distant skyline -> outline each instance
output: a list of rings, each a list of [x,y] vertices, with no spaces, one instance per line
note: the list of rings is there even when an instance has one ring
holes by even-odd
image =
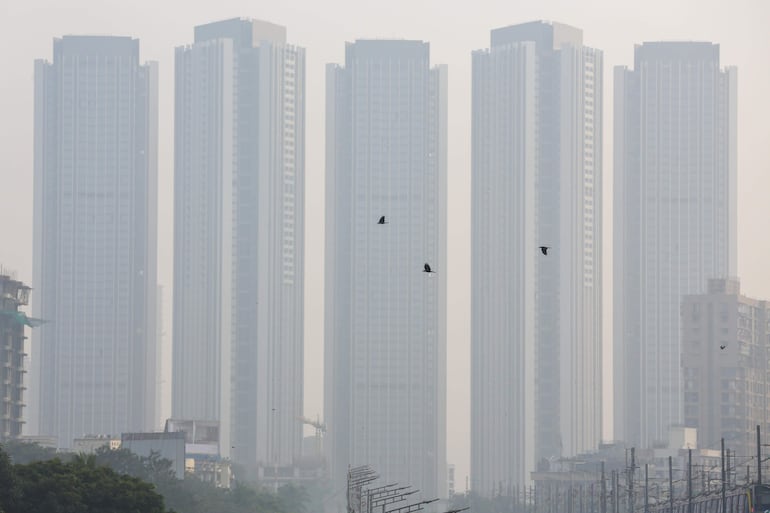
[[[75,0],[67,3],[51,0],[0,3],[0,30],[12,44],[0,46],[4,71],[0,101],[0,149],[5,159],[0,174],[0,220],[0,235],[17,243],[0,246],[0,262],[29,284],[32,276],[32,63],[35,58],[51,56],[50,39],[64,34],[126,34],[141,39],[141,60],[159,60],[160,105],[159,190],[159,282],[164,285],[165,334],[171,337],[171,260],[173,213],[173,76],[174,48],[189,41],[195,24],[233,17],[256,17],[289,27],[289,39],[308,49],[307,132],[307,226],[306,313],[306,358],[305,409],[309,416],[322,412],[323,254],[324,240],[324,64],[343,61],[344,43],[360,37],[403,37],[431,41],[432,61],[449,64],[449,103],[448,410],[448,461],[456,464],[458,489],[462,492],[469,467],[469,445],[470,209],[470,51],[486,46],[490,28],[546,18],[583,28],[585,44],[605,50],[605,126],[612,126],[611,68],[615,65],[632,63],[635,43],[660,40],[696,40],[720,43],[722,61],[740,68],[738,115],[738,196],[739,200],[738,269],[746,295],[770,298],[770,274],[766,265],[770,244],[757,221],[770,217],[768,165],[770,154],[765,123],[770,111],[770,68],[764,64],[770,52],[770,37],[765,33],[764,20],[770,19],[770,2],[763,0],[723,1],[680,1],[620,2],[605,0],[570,2],[563,0],[517,3],[483,0],[470,5],[398,0],[385,4],[340,0],[320,3],[298,0],[256,6],[245,0],[223,0],[214,4],[164,3],[139,0],[130,4],[113,0]],[[605,209],[605,298],[611,288],[611,249],[612,208]],[[612,137],[608,129],[604,135],[605,194],[612,193]],[[605,377],[609,371],[612,304],[605,300]],[[612,437],[610,415],[605,415],[604,438]],[[605,379],[605,406],[612,401],[612,389]]]

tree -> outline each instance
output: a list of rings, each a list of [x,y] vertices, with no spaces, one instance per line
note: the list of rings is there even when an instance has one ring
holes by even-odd
[[[55,449],[49,447],[45,447],[35,443],[29,443],[17,441],[9,441],[4,444],[3,449],[8,455],[14,464],[26,464],[38,461],[43,461],[56,458],[57,454]]]
[[[0,513],[4,513],[16,508],[19,493],[15,477],[15,473],[10,459],[0,446]]]
[[[29,464],[16,467],[21,492],[20,503],[24,505],[16,513],[117,513],[165,513],[163,498],[149,484],[130,476],[120,475],[108,468],[97,466],[93,458],[69,463],[64,463],[57,459]]]
[[[81,455],[66,463],[59,459],[12,465],[9,457],[0,447],[0,513],[166,513],[163,497],[155,491],[153,485],[127,475],[121,475],[109,468],[97,465],[95,457]]]
[[[125,449],[100,448],[92,455],[65,455],[66,461],[56,456],[55,451],[31,444],[16,443],[10,460],[0,449],[0,513],[164,513],[166,509],[179,513],[305,513],[311,501],[315,504],[322,490],[328,490],[324,483],[316,490],[304,486],[286,485],[277,492],[239,482],[233,489],[223,489],[190,475],[181,480],[176,478],[170,462],[154,452],[148,457],[140,457]],[[31,462],[22,465],[19,460]]]
[[[305,507],[308,502],[309,496],[307,490],[303,487],[292,484],[287,484],[278,489],[277,497],[285,510],[291,513],[305,513]]]

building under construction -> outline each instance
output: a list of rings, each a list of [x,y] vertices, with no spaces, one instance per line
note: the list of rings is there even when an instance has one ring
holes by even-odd
[[[12,278],[0,270],[0,442],[17,438],[21,435],[22,426],[23,394],[24,359],[25,355],[24,348],[24,332],[25,326],[33,326],[33,320],[27,317],[19,308],[28,304],[30,287]]]

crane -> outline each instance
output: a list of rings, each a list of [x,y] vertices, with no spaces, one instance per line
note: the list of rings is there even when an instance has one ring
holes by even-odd
[[[315,421],[304,416],[298,416],[297,419],[299,421],[303,424],[309,425],[315,428],[316,445],[320,456],[321,448],[321,440],[322,434],[326,432],[326,425],[320,421],[320,416]]]

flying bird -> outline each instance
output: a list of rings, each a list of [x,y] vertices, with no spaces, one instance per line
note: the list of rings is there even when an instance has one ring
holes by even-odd
[[[424,266],[423,272],[428,273],[435,273],[435,271],[433,271],[428,263],[425,263]]]
[[[379,225],[390,224],[385,220],[385,216],[384,215],[380,217],[377,223]]]
[[[539,246],[539,248],[541,251],[543,255],[547,255],[548,249],[550,249],[550,247],[546,246]]]
[[[721,350],[724,350],[727,346],[725,345],[721,345],[719,346]]]

